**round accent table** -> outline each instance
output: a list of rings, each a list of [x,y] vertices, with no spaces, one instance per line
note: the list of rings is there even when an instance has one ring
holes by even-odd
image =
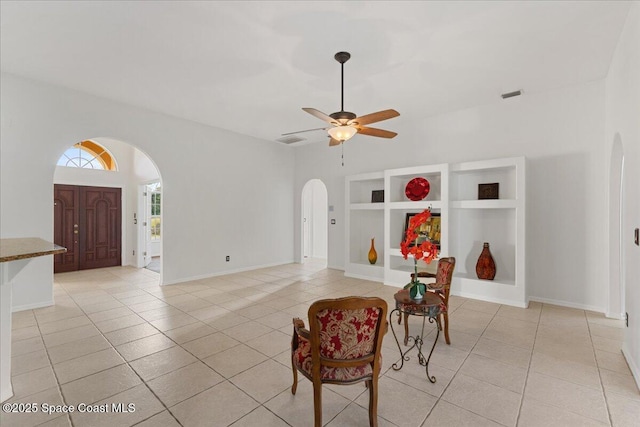
[[[441,327],[439,320],[439,315],[442,309],[442,302],[440,298],[432,292],[426,292],[422,300],[416,301],[410,298],[408,290],[400,290],[394,296],[396,304],[395,309],[390,312],[389,321],[391,325],[391,329],[401,355],[400,366],[397,362],[392,365],[393,370],[401,370],[405,362],[411,359],[407,354],[415,347],[418,351],[418,360],[421,366],[425,366],[426,374],[430,382],[435,383],[436,379],[435,376],[430,376],[428,368],[430,359],[438,340]],[[405,347],[409,342],[413,341],[412,345],[407,350],[403,352],[393,326],[393,315],[402,316],[405,314],[422,317],[422,327],[419,334],[415,336],[409,336],[407,322],[405,322],[405,336],[404,341]],[[431,323],[436,323],[437,327],[436,332],[436,336],[428,356],[426,359],[422,352],[423,341],[426,319]]]

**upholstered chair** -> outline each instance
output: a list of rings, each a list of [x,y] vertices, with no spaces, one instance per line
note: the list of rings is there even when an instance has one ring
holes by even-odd
[[[448,328],[449,324],[448,317],[448,305],[451,283],[456,261],[454,257],[447,257],[438,259],[437,270],[435,274],[426,272],[418,272],[418,278],[434,278],[435,282],[426,283],[427,290],[435,293],[439,296],[443,303],[444,308],[438,318],[438,327],[443,328],[445,337],[446,343],[450,345],[450,340]],[[404,314],[405,334],[404,344],[407,345],[408,333],[408,315]],[[413,279],[415,274],[413,272],[410,277]],[[399,316],[398,323],[402,320]]]
[[[336,384],[347,385],[364,381],[369,390],[369,426],[377,426],[378,377],[380,373],[382,340],[388,325],[386,318],[388,309],[386,302],[380,298],[370,297],[346,297],[344,298],[319,300],[313,303],[308,310],[309,329],[305,329],[304,323],[300,318],[293,319],[293,332],[291,356],[293,375],[292,395],[296,393],[299,372],[313,383],[314,397],[314,426],[322,427],[322,384]]]

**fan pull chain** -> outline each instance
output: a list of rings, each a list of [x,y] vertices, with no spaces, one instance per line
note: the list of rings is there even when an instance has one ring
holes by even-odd
[[[344,141],[343,143],[342,141],[341,146],[342,154],[341,152],[342,165],[344,168]]]

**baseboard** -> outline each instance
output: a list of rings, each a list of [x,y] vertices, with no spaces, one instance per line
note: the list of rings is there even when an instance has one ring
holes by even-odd
[[[605,317],[618,320],[624,320],[625,317],[624,313],[605,313]]]
[[[605,309],[603,307],[599,307],[566,301],[553,299],[544,298],[536,297],[529,297],[529,301],[533,301],[571,308],[586,310],[600,313],[604,313]]]
[[[348,273],[345,272],[344,275],[345,277],[358,279],[368,281],[374,282],[381,283],[383,282],[383,278],[378,277],[374,277],[356,274]]]
[[[47,307],[51,306],[55,304],[53,300],[50,300],[50,301],[34,303],[35,304],[29,304],[18,306],[16,306],[12,307],[12,313],[28,310],[40,308]]]
[[[162,281],[160,286],[171,285],[192,281],[205,279],[209,278],[250,271],[266,268],[273,267],[295,263],[292,259],[291,261],[280,262],[255,266],[241,268],[222,271],[204,275],[194,276],[167,281]]]
[[[633,376],[637,387],[640,389],[640,367],[636,363],[631,354],[631,353],[627,347],[628,343],[623,343],[622,352],[625,358]]]
[[[451,295],[460,297],[488,302],[493,303],[504,305],[512,306],[522,308],[527,308],[528,303],[524,304],[522,302],[518,301],[511,300],[484,295],[467,293],[454,293],[452,290]]]

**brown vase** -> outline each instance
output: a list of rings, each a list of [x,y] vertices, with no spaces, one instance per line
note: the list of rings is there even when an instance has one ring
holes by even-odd
[[[483,243],[483,249],[478,259],[476,266],[476,272],[479,279],[490,280],[494,280],[496,273],[496,268],[495,263],[490,251],[488,242]]]
[[[377,261],[377,253],[374,246],[374,238],[372,238],[371,241],[371,245],[370,249],[368,253],[368,259],[371,265],[375,264]]]

